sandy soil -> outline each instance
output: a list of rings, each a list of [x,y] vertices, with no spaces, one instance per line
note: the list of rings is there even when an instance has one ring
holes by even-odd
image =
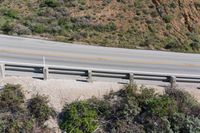
[[[91,83],[83,82],[72,80],[50,79],[46,81],[27,77],[7,77],[3,79],[0,79],[0,86],[2,86],[8,83],[13,84],[20,84],[24,90],[26,95],[27,100],[28,99],[33,95],[38,93],[42,95],[46,95],[48,96],[50,101],[50,105],[54,107],[59,113],[66,102],[69,103],[75,100],[81,100],[90,98],[93,96],[101,98],[104,95],[108,94],[111,90],[116,91],[124,87],[122,86],[124,85],[112,82],[95,82]],[[177,87],[178,88],[182,89],[189,92],[191,94],[200,102],[200,91],[198,88],[197,90],[197,85],[182,84]],[[153,88],[159,93],[164,93],[164,88],[165,90],[166,86],[146,85],[145,84],[146,87]]]
[[[0,86],[2,86],[8,83],[13,84],[20,84],[25,92],[26,96],[27,99],[31,98],[31,96],[38,93],[42,95],[46,95],[49,97],[50,105],[54,107],[59,113],[66,102],[71,102],[75,100],[81,100],[90,98],[93,96],[97,97],[101,97],[106,94],[108,94],[111,90],[116,91],[123,87],[123,86],[124,85],[110,82],[96,82],[90,83],[84,82],[80,82],[73,80],[61,80],[51,79],[47,81],[40,80],[31,78],[13,77],[6,77],[8,78],[1,79],[0,82]]]
[[[93,96],[100,98],[104,95],[108,94],[111,90],[116,91],[124,87],[122,86],[124,85],[112,82],[96,82],[90,83],[71,80],[51,79],[46,81],[27,77],[7,77],[3,79],[0,79],[0,88],[4,86],[4,85],[8,83],[13,84],[18,84],[22,85],[22,87],[26,95],[26,99],[30,99],[32,95],[39,93],[39,94],[48,96],[49,98],[49,104],[53,107],[54,107],[57,112],[60,112],[65,103],[69,103],[75,100],[81,100],[90,98]],[[176,87],[182,89],[189,92],[191,94],[200,102],[200,91],[198,88],[197,90],[197,85],[193,85],[183,84]],[[45,123],[51,128],[55,129],[55,133],[60,133],[60,131],[57,124],[56,125],[56,121],[51,119]],[[153,88],[159,93],[163,94],[166,87],[166,86],[145,85],[146,87]]]

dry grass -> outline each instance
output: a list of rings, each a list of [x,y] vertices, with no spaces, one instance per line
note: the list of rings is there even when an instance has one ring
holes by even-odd
[[[60,5],[54,8],[45,6],[41,6],[43,1],[33,0],[26,0],[28,1],[20,0],[16,1],[10,0],[3,0],[0,5],[0,10],[16,10],[18,13],[18,18],[13,19],[5,15],[3,11],[0,14],[0,25],[1,29],[5,26],[4,24],[9,22],[13,24],[10,31],[0,31],[6,34],[13,34],[34,36],[38,36],[54,40],[70,42],[81,42],[105,46],[117,47],[134,48],[153,49],[188,52],[200,52],[200,10],[198,6],[198,0],[187,1],[171,0],[104,0],[101,1],[97,0],[86,0],[60,1]],[[39,30],[35,30],[35,26],[38,26],[38,24],[44,26]],[[64,24],[59,24],[60,20],[64,18],[69,18],[64,20]],[[110,23],[114,24],[116,28],[108,27]]]

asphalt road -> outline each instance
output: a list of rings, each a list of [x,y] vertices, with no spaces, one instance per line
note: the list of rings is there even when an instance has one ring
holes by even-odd
[[[43,55],[46,60],[46,64],[54,65],[71,66],[81,67],[98,68],[108,69],[127,70],[137,71],[152,72],[170,73],[177,74],[183,74],[200,75],[200,54],[192,54],[178,53],[157,51],[141,50],[136,50],[116,48],[111,48],[94,46],[90,46],[64,43],[25,38],[17,37],[13,37],[2,35],[0,35],[0,61],[5,61],[27,63],[36,63],[43,64]]]

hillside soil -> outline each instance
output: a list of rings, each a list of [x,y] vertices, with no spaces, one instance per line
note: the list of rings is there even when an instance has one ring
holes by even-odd
[[[12,35],[17,35],[55,40],[67,42],[76,42],[94,45],[129,48],[150,49],[187,52],[200,52],[200,0],[25,0],[0,0],[0,33]]]

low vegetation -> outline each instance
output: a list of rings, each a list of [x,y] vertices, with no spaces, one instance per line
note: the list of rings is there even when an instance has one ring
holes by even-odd
[[[74,102],[70,104],[65,106],[63,110],[63,115],[62,113],[61,119],[62,121],[60,125],[61,129],[67,132],[76,133],[91,133],[95,131],[95,130],[98,126],[98,119],[96,110],[89,105],[86,101],[80,101],[78,102]]]
[[[175,133],[179,132],[192,133],[196,133],[200,132],[200,104],[190,95],[186,92],[179,90],[172,89],[168,89],[164,95],[159,95],[152,89],[147,88],[143,87],[139,88],[136,86],[126,86],[125,88],[117,92],[112,92],[101,100],[94,98],[84,101],[76,101],[70,104],[67,104],[63,110],[62,114],[62,118],[60,122],[60,126],[63,131],[74,133],[88,133],[97,132],[120,133],[127,133],[131,132],[138,133]]]
[[[28,101],[25,100],[24,92],[22,90],[20,85],[12,85],[8,84],[1,90],[0,95],[0,132],[5,133],[22,133],[43,132],[47,132],[49,129],[44,126],[44,122],[50,118],[52,116],[56,116],[51,112],[54,112],[52,108],[48,106],[46,97],[39,95],[34,96]]]
[[[48,103],[49,101],[48,102],[48,97],[44,96],[41,96],[38,94],[36,95],[31,99],[30,100],[27,107],[30,112],[31,115],[37,120],[38,124],[44,124],[44,122],[48,120],[50,116],[54,116],[56,115],[54,110],[52,109],[54,108],[49,107]]]
[[[34,95],[29,101],[25,100],[25,96],[23,91],[19,85],[12,85],[8,84],[0,91],[0,132],[16,133],[47,132],[51,132],[51,130],[46,127],[44,123],[52,117],[57,119],[60,128],[63,132],[72,133],[111,133],[154,133],[200,133],[200,105],[189,93],[176,89],[166,89],[165,93],[161,95],[156,93],[154,89],[135,86],[137,85],[129,85],[117,92],[112,92],[100,99],[94,97],[87,100],[76,101],[66,104],[63,109],[57,117],[55,111],[48,104],[48,97],[39,95],[40,94]]]
[[[34,36],[47,38],[51,40],[55,40],[67,42],[77,42],[113,47],[132,48],[153,49],[173,51],[192,52],[200,52],[200,4],[199,0],[186,1],[174,0],[105,0],[96,1],[86,0],[16,0],[18,1],[10,0],[0,0],[0,33],[12,35]]]

